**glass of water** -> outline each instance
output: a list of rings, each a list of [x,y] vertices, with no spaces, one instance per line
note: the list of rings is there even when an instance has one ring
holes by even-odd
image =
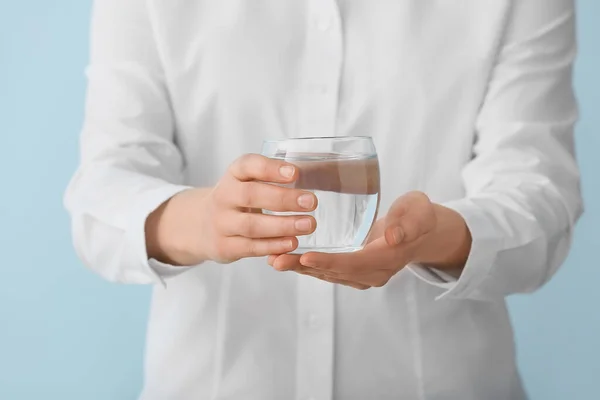
[[[380,196],[380,178],[378,158],[373,141],[370,137],[316,137],[312,138],[298,138],[264,141],[262,154],[270,158],[284,160],[296,166],[299,171],[298,181],[286,186],[311,191],[316,195],[318,202],[316,210],[310,213],[284,213],[265,210],[263,212],[274,215],[297,215],[306,214],[314,216],[317,223],[316,231],[310,235],[298,237],[299,247],[291,254],[303,254],[307,252],[343,253],[356,251],[362,249],[377,216]]]

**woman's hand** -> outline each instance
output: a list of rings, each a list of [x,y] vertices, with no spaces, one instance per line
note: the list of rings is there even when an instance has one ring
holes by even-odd
[[[272,185],[268,183],[290,184],[298,180],[298,168],[283,161],[270,159],[259,155],[250,154],[241,157],[232,164],[225,175],[215,187],[210,189],[190,189],[177,194],[151,214],[146,223],[146,237],[149,256],[174,265],[195,265],[206,260],[228,263],[247,257],[257,257],[293,251],[299,245],[296,237],[312,233],[316,227],[316,220],[311,216],[277,216],[262,214],[261,209],[282,212],[311,212],[317,207],[317,199],[312,192]]]
[[[469,253],[471,239],[465,223],[460,215],[451,210],[432,203],[425,194],[418,192],[411,192],[397,199],[391,207],[387,216],[377,221],[370,234],[367,244],[362,251],[342,254],[309,253],[302,255],[273,255],[269,257],[269,264],[279,271],[293,271],[327,281],[353,287],[361,290],[385,285],[392,277],[408,264],[414,262],[423,263],[450,271],[460,271]]]

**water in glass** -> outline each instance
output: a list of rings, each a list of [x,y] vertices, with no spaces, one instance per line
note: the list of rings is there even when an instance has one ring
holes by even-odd
[[[374,149],[368,151],[348,150],[341,152],[320,152],[294,151],[295,147],[304,150],[301,146],[287,146],[287,150],[266,154],[272,158],[281,159],[293,164],[299,169],[299,180],[288,186],[313,192],[319,201],[315,211],[309,214],[315,218],[317,223],[316,231],[310,235],[298,237],[299,247],[292,253],[301,254],[311,251],[334,253],[350,252],[362,249],[368,234],[376,218],[379,204],[380,185],[378,159]],[[303,213],[282,213],[265,210],[265,213],[277,215],[291,215]],[[336,146],[320,146],[329,150],[336,150]]]

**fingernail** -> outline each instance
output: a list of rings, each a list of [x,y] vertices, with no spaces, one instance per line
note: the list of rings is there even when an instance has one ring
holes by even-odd
[[[295,221],[295,227],[298,231],[305,232],[309,232],[312,228],[312,221],[308,218],[303,218],[305,219],[300,219]]]
[[[312,209],[314,206],[314,196],[309,194],[304,194],[299,197],[297,201],[300,206],[306,209]]]
[[[281,166],[279,170],[280,174],[285,178],[289,178],[288,179],[293,177],[295,170],[295,168],[291,166]]]
[[[286,240],[281,243],[283,248],[288,249],[292,249],[294,245],[293,244],[292,240]]]
[[[397,227],[393,229],[392,233],[395,244],[400,244],[402,241],[404,237],[404,233],[402,229],[399,227]]]

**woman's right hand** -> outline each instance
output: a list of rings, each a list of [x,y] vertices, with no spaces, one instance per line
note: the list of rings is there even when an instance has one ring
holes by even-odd
[[[280,212],[311,212],[317,207],[317,197],[311,192],[273,185],[269,183],[290,184],[298,180],[298,168],[288,163],[249,153],[236,160],[213,189],[190,189],[179,193],[163,204],[148,217],[146,224],[146,240],[149,257],[174,265],[195,265],[207,260],[228,263],[244,258],[283,254],[294,250],[298,245],[297,236],[311,234],[316,228],[316,220],[309,215],[279,216],[263,214],[262,209]]]

